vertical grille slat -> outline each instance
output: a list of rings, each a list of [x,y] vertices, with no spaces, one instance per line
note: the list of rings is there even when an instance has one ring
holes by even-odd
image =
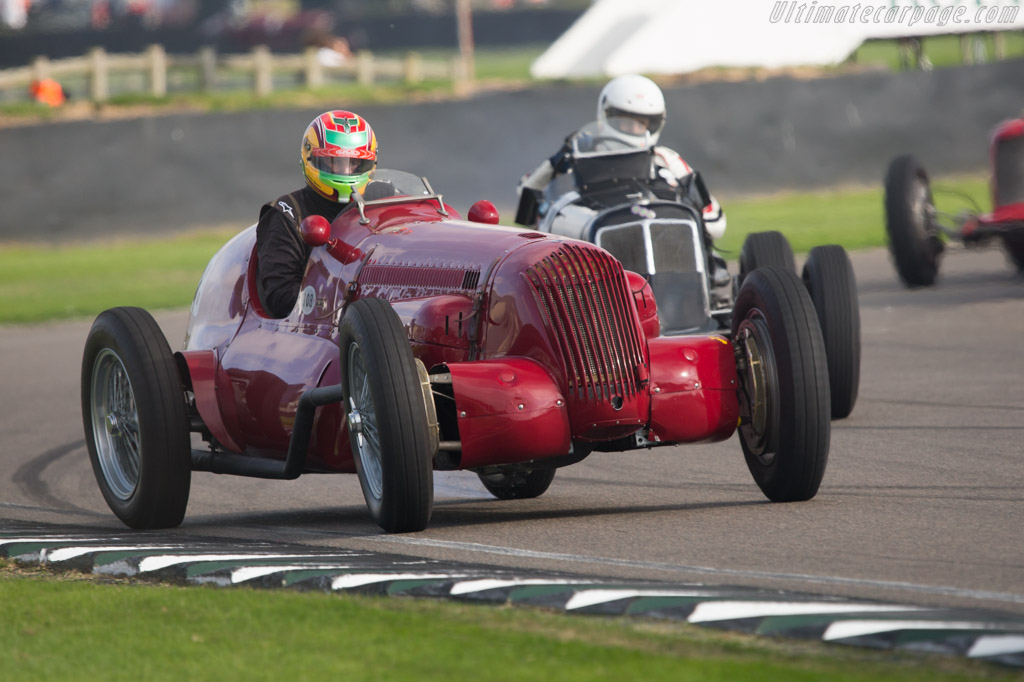
[[[599,310],[601,306],[598,300],[594,295],[593,287],[599,276],[594,271],[581,249],[571,248],[566,251],[572,258],[580,278],[578,291],[582,292],[582,296],[586,309],[585,318],[589,318],[592,324],[584,326],[590,334],[590,341],[593,347],[608,350],[613,350],[609,345],[604,324]],[[600,371],[603,378],[602,387],[608,390],[608,399],[617,394],[615,390],[617,382],[612,369],[615,363],[609,352],[595,354],[595,359],[600,365]],[[605,399],[604,390],[599,399]],[[610,380],[612,385],[607,385]]]
[[[613,263],[606,255],[600,264],[601,268],[601,278],[594,277],[591,287],[596,290],[598,299],[604,303],[601,312],[601,327],[610,338],[606,343],[613,352],[613,359],[616,370],[620,388],[620,392],[631,393],[635,392],[634,379],[633,373],[628,371],[626,367],[628,357],[624,341],[621,336],[612,332],[612,324],[622,324],[616,320],[612,296],[609,290],[614,288],[613,277],[614,270]]]
[[[526,270],[523,276],[530,285],[545,320],[550,338],[560,354],[568,378],[568,390],[573,398],[590,402],[606,402],[617,396],[628,398],[638,393],[640,369],[643,363],[642,334],[624,289],[628,285],[621,264],[603,251],[588,246],[565,244]]]

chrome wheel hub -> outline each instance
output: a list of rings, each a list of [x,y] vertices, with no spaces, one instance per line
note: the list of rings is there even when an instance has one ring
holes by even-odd
[[[141,466],[141,445],[139,420],[134,393],[122,360],[112,349],[106,348],[98,354],[94,363],[90,388],[91,416],[94,443],[99,465],[110,492],[118,499],[124,501],[130,499],[138,486]]]

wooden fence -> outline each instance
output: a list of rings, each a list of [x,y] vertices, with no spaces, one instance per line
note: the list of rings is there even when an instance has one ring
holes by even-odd
[[[103,48],[95,48],[82,57],[53,60],[39,56],[30,66],[0,70],[0,90],[26,89],[33,80],[47,78],[78,77],[88,80],[88,99],[99,104],[111,97],[111,76],[117,74],[145,74],[145,92],[157,98],[168,95],[168,71],[195,70],[199,92],[214,92],[227,73],[250,75],[252,91],[258,96],[267,96],[274,90],[274,75],[292,75],[307,88],[322,87],[332,78],[350,79],[362,85],[371,85],[380,80],[413,84],[428,80],[451,80],[458,90],[468,87],[472,71],[458,55],[450,60],[423,60],[417,53],[409,53],[400,59],[382,59],[364,50],[337,66],[323,64],[315,47],[298,54],[274,54],[264,46],[257,47],[249,54],[219,55],[211,48],[203,48],[193,55],[168,55],[162,45],[151,45],[145,52],[138,54],[107,53]]]

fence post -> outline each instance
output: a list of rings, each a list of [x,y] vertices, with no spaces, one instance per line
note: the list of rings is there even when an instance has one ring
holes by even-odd
[[[150,88],[152,96],[160,98],[167,96],[167,56],[165,50],[162,45],[155,44],[149,46],[147,50],[147,58],[149,62],[150,78]]]
[[[253,49],[254,70],[255,92],[258,97],[266,97],[273,91],[271,54],[269,48],[263,44]]]
[[[404,76],[404,82],[411,85],[416,84],[422,81],[422,60],[420,55],[415,52],[408,52],[405,56],[403,68]]]
[[[993,31],[994,57],[997,61],[1005,59],[1006,55],[1005,34],[1001,31]]]
[[[107,101],[109,97],[109,84],[107,55],[105,51],[102,47],[95,47],[90,50],[88,54],[90,73],[90,97],[93,102],[100,103]]]
[[[361,85],[372,85],[375,77],[374,70],[373,56],[371,52],[366,50],[362,50],[357,53],[356,60],[356,81]]]
[[[200,87],[203,92],[211,92],[216,88],[217,76],[217,58],[216,51],[211,46],[204,46],[199,49],[197,55]]]
[[[48,78],[50,73],[50,61],[48,57],[44,56],[37,56],[32,63],[32,76],[33,80],[42,80]]]
[[[453,85],[453,89],[456,95],[461,96],[467,95],[472,91],[473,85],[467,62],[460,54],[452,58],[451,65],[451,70]]]
[[[305,78],[307,88],[317,88],[322,86],[324,82],[323,68],[318,55],[319,49],[313,45],[306,48],[304,55],[305,69]]]

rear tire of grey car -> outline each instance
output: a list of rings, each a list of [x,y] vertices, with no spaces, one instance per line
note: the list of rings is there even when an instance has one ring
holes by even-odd
[[[368,298],[359,300],[349,305],[340,324],[339,335],[344,402],[355,465],[367,505],[374,520],[387,532],[410,532],[424,530],[431,517],[433,499],[432,456],[423,395],[412,350],[400,319],[385,299]]]
[[[190,491],[191,471],[190,431],[184,390],[173,354],[159,326],[148,312],[139,308],[118,307],[101,313],[92,326],[85,345],[81,378],[82,413],[87,447],[94,474],[107,505],[123,523],[134,529],[154,529],[176,527],[183,521]]]
[[[751,272],[741,288],[734,309],[732,337],[742,360],[739,364],[740,441],[748,467],[761,490],[770,500],[778,502],[808,500],[816,495],[826,467],[830,440],[831,412],[827,362],[824,343],[812,302],[801,280],[790,270],[769,266]]]
[[[487,474],[483,473],[478,473],[481,482],[488,491],[499,500],[528,499],[539,497],[546,491],[552,482],[556,472],[556,468],[544,468],[542,469],[503,472]]]
[[[884,203],[886,216],[886,229],[889,247],[899,277],[910,288],[934,285],[937,276],[940,254],[945,249],[934,221],[934,205],[927,175],[913,155],[904,155],[892,160],[886,174]]]
[[[851,413],[856,402],[859,387],[861,352],[861,339],[859,309],[854,271],[847,252],[839,244],[813,247],[802,270],[802,278],[813,303],[821,329],[826,351],[831,397],[831,419],[844,419]]]
[[[796,273],[795,257],[788,241],[782,233],[777,231],[768,231],[748,234],[741,248],[739,263],[739,285],[741,286],[747,275],[757,268],[771,266],[780,267]]]

